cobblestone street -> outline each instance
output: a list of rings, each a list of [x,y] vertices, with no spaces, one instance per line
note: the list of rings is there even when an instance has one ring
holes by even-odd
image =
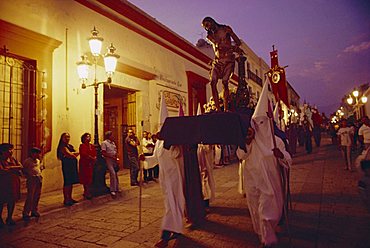
[[[314,147],[312,154],[307,155],[301,146],[298,150],[291,171],[292,209],[289,213],[290,236],[286,228],[279,230],[280,243],[277,247],[370,247],[370,215],[363,206],[357,191],[358,172],[350,172],[343,170],[343,161],[336,146],[329,145],[329,139],[324,137],[322,146],[318,148]],[[142,206],[141,229],[139,218],[139,188],[124,186],[122,195],[114,200],[107,196],[103,196],[94,200],[89,204],[82,202],[70,208],[64,208],[53,202],[58,207],[41,216],[37,221],[33,220],[27,225],[22,221],[18,221],[14,228],[6,227],[0,231],[0,247],[90,247],[121,247],[125,248],[144,247],[152,247],[159,238],[161,219],[164,211],[162,194],[158,183],[152,182],[142,188]],[[205,223],[194,230],[187,229],[184,236],[177,240],[170,241],[170,247],[259,247],[259,240],[253,230],[245,198],[237,192],[238,174],[238,164],[233,164],[214,170],[216,182],[216,199],[211,205],[211,211],[208,215]]]

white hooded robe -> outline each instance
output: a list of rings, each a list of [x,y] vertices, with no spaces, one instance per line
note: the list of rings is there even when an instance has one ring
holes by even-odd
[[[244,166],[244,185],[253,226],[255,231],[260,237],[263,244],[271,245],[277,242],[277,238],[274,230],[278,223],[282,214],[283,206],[283,192],[281,182],[280,169],[277,160],[272,151],[273,145],[271,130],[269,130],[268,118],[260,116],[256,118],[252,122],[252,126],[256,132],[255,137],[249,145],[246,145],[246,152],[238,147],[237,154],[238,158],[243,160]],[[292,159],[289,153],[285,150],[285,146],[283,142],[279,137],[275,136],[277,148],[283,153],[284,159],[279,159],[279,163],[285,167],[290,167]]]
[[[184,229],[183,221],[185,208],[184,187],[184,169],[183,158],[181,148],[177,146],[173,146],[168,150],[163,147],[164,140],[157,140],[154,150],[153,157],[157,158],[159,165],[159,177],[160,183],[164,197],[165,213],[162,222],[161,230],[165,230],[178,233],[183,233],[183,227]]]

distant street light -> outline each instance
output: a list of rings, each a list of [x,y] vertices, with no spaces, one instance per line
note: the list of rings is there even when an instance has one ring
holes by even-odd
[[[358,119],[362,118],[361,117],[360,107],[366,103],[367,101],[367,97],[364,95],[360,97],[360,93],[358,90],[354,90],[349,96],[347,99],[347,102],[348,104],[353,106],[355,110],[355,117]]]
[[[77,71],[80,79],[82,83],[81,88],[85,89],[88,87],[94,87],[94,93],[95,98],[94,105],[94,145],[97,151],[98,157],[97,162],[94,168],[94,179],[92,192],[96,195],[104,193],[109,192],[105,182],[105,174],[106,170],[104,161],[101,155],[101,150],[99,142],[98,114],[98,89],[100,84],[106,84],[110,85],[112,81],[112,77],[116,69],[117,61],[120,56],[115,53],[115,48],[112,43],[108,46],[108,51],[104,56],[100,53],[102,48],[103,38],[98,36],[99,33],[94,26],[91,32],[92,36],[88,39],[90,48],[90,51],[93,56],[94,74],[94,80],[92,84],[86,84],[88,78],[89,72],[89,68],[91,64],[88,60],[86,55],[81,56],[82,60],[77,63]],[[104,57],[105,72],[106,70],[107,77],[106,81],[99,82],[97,79],[97,65],[100,57]]]

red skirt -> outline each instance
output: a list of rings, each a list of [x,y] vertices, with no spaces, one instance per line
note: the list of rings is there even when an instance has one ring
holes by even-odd
[[[80,183],[84,185],[88,185],[92,183],[93,173],[93,165],[89,164],[91,163],[84,164],[86,163],[80,163],[79,168],[79,179]]]

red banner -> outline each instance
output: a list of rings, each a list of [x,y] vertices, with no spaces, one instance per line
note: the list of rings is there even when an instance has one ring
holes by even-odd
[[[271,63],[271,68],[267,75],[268,75],[271,85],[273,93],[277,101],[282,100],[287,107],[290,107],[288,94],[286,77],[285,70],[284,68],[279,66],[278,61],[277,49],[276,51],[275,49],[270,53]]]

